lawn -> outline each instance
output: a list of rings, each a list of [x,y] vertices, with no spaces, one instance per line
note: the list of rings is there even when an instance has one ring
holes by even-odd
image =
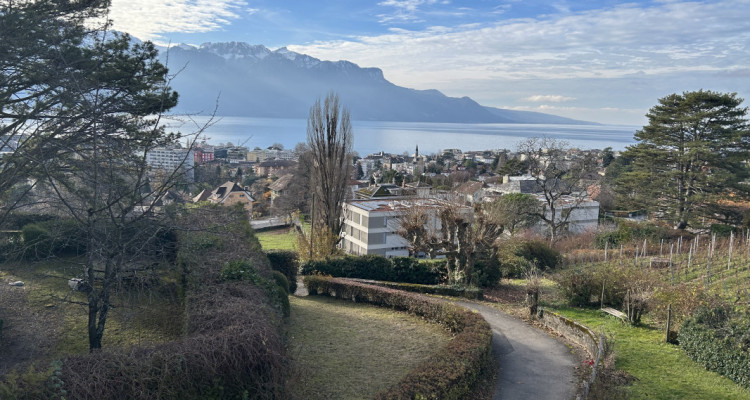
[[[292,227],[258,232],[255,233],[264,251],[275,250],[283,250],[296,251],[297,245],[297,235]]]
[[[451,340],[449,334],[439,325],[430,323],[408,314],[368,305],[315,296],[303,297],[291,296],[291,315],[288,326],[290,354],[294,361],[298,381],[292,383],[295,397],[310,399],[371,399],[376,394],[396,383],[408,372]]]
[[[76,258],[64,258],[33,262],[8,262],[0,265],[0,319],[4,319],[3,330],[3,341],[0,347],[0,370],[10,368],[19,363],[39,357],[43,359],[50,357],[58,358],[70,354],[84,354],[88,352],[87,321],[87,309],[82,303],[86,302],[85,294],[78,292],[72,292],[67,282],[70,277],[81,276],[81,260]],[[156,290],[141,290],[134,288],[120,291],[114,295],[112,300],[114,307],[110,311],[103,340],[104,347],[137,345],[164,342],[180,336],[182,325],[179,317],[182,313],[175,285],[162,276],[162,285]],[[19,280],[24,282],[24,287],[10,287],[6,282]]]

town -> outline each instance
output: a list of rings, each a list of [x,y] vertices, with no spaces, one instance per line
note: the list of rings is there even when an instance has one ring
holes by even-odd
[[[740,78],[746,71],[748,3],[735,1],[483,2],[388,0],[369,4],[325,0],[274,2],[214,1],[0,0],[0,399],[31,399],[504,399],[750,399],[750,110]]]

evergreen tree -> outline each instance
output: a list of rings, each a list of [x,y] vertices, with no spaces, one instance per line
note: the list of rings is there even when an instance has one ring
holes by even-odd
[[[714,218],[721,207],[721,199],[730,196],[747,196],[749,189],[744,182],[749,176],[746,162],[750,154],[750,134],[746,117],[748,109],[740,106],[743,100],[734,93],[721,93],[701,90],[670,95],[660,99],[658,104],[649,110],[647,116],[650,123],[634,134],[638,143],[627,148],[624,155],[634,161],[617,179],[618,194],[637,205],[661,212],[680,229],[686,228],[695,217],[701,215]]]

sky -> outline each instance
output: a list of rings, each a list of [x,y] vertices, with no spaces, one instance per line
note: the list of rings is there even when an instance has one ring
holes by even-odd
[[[648,122],[644,114],[665,95],[700,89],[736,93],[750,106],[750,0],[702,1],[646,1],[584,0],[570,1],[512,0],[287,0],[113,0],[110,15],[115,29],[158,44],[167,44],[242,41],[275,49],[283,47],[324,60],[348,60],[362,67],[380,67],[387,79],[397,85],[417,89],[436,89],[451,97],[468,96],[485,106],[541,112],[600,123],[642,126]]]

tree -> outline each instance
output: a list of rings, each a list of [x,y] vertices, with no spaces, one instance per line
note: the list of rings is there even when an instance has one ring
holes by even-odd
[[[176,105],[178,95],[168,87],[168,69],[158,61],[156,48],[149,42],[134,44],[127,35],[113,34],[107,30],[107,23],[93,29],[83,21],[87,17],[104,15],[109,2],[50,0],[17,3],[12,1],[3,2],[0,14],[3,35],[8,34],[6,27],[10,25],[20,41],[10,45],[4,36],[0,46],[11,52],[19,51],[23,58],[2,59],[3,65],[0,84],[3,133],[23,137],[23,144],[2,161],[2,189],[12,188],[16,176],[35,182],[26,194],[34,193],[57,212],[74,222],[77,234],[87,250],[81,276],[85,280],[89,346],[92,351],[100,348],[111,303],[111,297],[124,273],[134,273],[153,261],[152,246],[167,228],[162,223],[165,214],[156,213],[156,206],[181,175],[178,169],[171,171],[157,184],[148,179],[150,170],[145,155],[156,147],[177,143],[179,135],[166,135],[157,116]],[[32,40],[20,40],[28,34]]]
[[[15,150],[16,156],[6,155],[0,165],[0,221],[15,208],[24,205],[35,184],[19,186],[37,166],[33,159],[43,158],[47,143],[64,141],[67,129],[77,121],[75,113],[65,113],[64,104],[69,104],[66,88],[75,85],[75,77],[91,68],[86,59],[80,55],[80,44],[94,26],[90,23],[85,26],[83,21],[92,21],[106,13],[106,1],[91,1],[81,2],[69,0],[47,1],[23,1],[1,0],[0,5],[0,147]],[[34,156],[21,157],[21,153]]]
[[[611,147],[606,147],[602,152],[601,159],[602,157],[602,167],[607,168],[612,162],[615,158],[614,153]]]
[[[537,189],[542,197],[542,207],[535,214],[546,226],[550,241],[554,242],[567,227],[571,212],[586,200],[588,196],[585,186],[586,174],[594,169],[592,157],[582,156],[568,157],[569,148],[566,142],[545,137],[541,138],[530,138],[520,143],[518,149],[526,158],[525,162],[528,166],[528,172],[535,180]]]
[[[510,193],[502,196],[487,204],[485,207],[486,212],[492,215],[495,220],[502,226],[503,230],[507,232],[512,236],[521,229],[528,228],[534,225],[538,220],[538,215],[540,207],[539,201],[532,195],[524,193]]]
[[[307,123],[307,143],[311,151],[311,181],[314,197],[316,214],[315,218],[320,221],[334,236],[338,237],[343,223],[342,206],[346,196],[352,167],[351,156],[353,138],[349,110],[340,106],[338,95],[332,92],[325,97],[322,106],[319,98],[311,108]]]
[[[650,109],[647,115],[649,123],[634,134],[638,143],[628,147],[623,155],[633,160],[629,170],[619,175],[618,184],[622,186],[620,194],[633,200],[634,204],[660,211],[680,229],[684,229],[700,214],[712,218],[721,212],[721,200],[730,196],[747,197],[749,190],[745,182],[750,174],[746,162],[750,155],[750,133],[747,117],[748,107],[740,107],[743,100],[734,93],[720,93],[701,90],[670,95],[660,99],[658,104]]]

